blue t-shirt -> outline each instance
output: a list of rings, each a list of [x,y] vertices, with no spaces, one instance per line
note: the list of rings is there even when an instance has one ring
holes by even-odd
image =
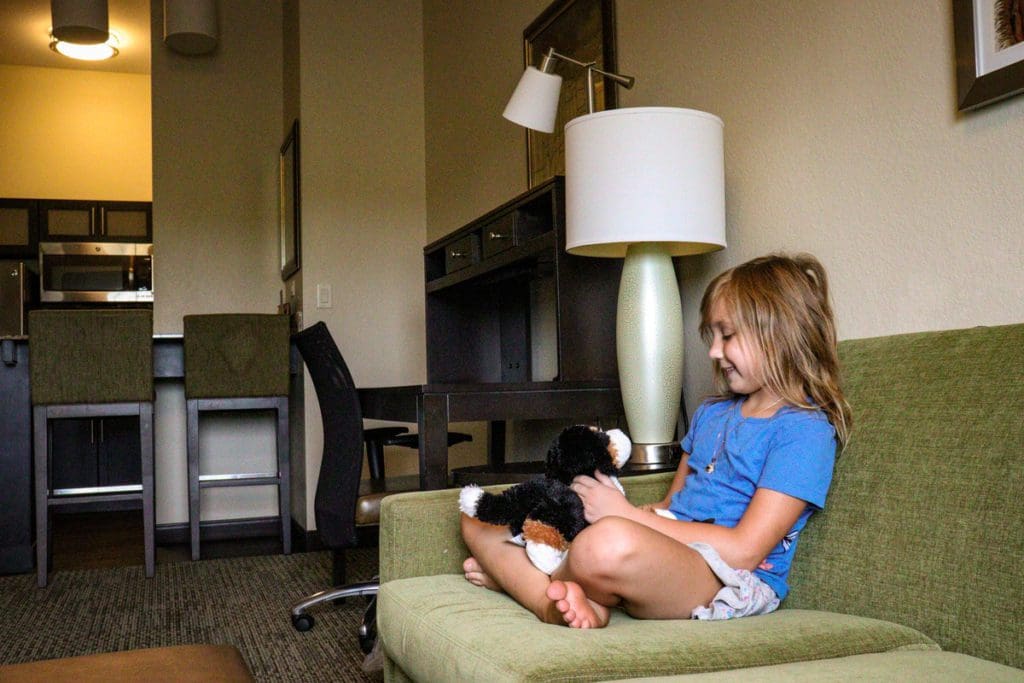
[[[696,411],[689,431],[682,443],[682,450],[689,454],[689,472],[682,490],[674,495],[669,509],[679,519],[735,527],[746,510],[757,488],[766,488],[806,501],[807,505],[790,531],[773,549],[754,573],[771,587],[781,600],[788,594],[787,576],[796,549],[798,536],[812,513],[823,508],[832,476],[836,450],[835,431],[822,411],[784,407],[768,418],[743,418],[740,411],[744,399],[705,401]],[[713,473],[705,471],[717,454]]]

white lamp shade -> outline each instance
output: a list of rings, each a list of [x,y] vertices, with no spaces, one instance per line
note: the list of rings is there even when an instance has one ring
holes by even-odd
[[[577,117],[565,125],[566,161],[566,250],[577,255],[623,258],[630,243],[661,242],[673,257],[717,250],[725,246],[725,217],[723,123],[717,116],[695,110],[661,107],[615,109]]]
[[[164,41],[167,46],[176,52],[187,55],[199,55],[208,53],[215,49],[218,39],[217,13],[215,0],[164,0]]]
[[[505,118],[524,127],[547,133],[553,133],[557,112],[562,79],[561,75],[545,73],[532,66],[528,66],[520,80],[503,113]]]
[[[107,0],[51,0],[52,34],[57,40],[81,44],[103,44],[108,38],[109,32]]]

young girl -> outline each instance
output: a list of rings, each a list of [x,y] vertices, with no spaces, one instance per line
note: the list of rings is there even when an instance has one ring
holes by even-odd
[[[753,260],[722,273],[709,284],[701,304],[701,335],[709,343],[719,394],[699,406],[682,446],[683,458],[665,499],[651,506],[633,507],[603,474],[577,477],[572,486],[582,499],[589,526],[575,538],[565,562],[549,577],[533,567],[522,548],[508,542],[508,529],[462,516],[462,534],[472,554],[463,565],[467,581],[509,594],[545,622],[580,628],[601,628],[608,623],[611,607],[618,607],[637,618],[725,618],[773,611],[788,592],[786,580],[800,533],[810,515],[824,506],[837,448],[848,439],[851,413],[839,386],[836,340],[825,271],[814,257],[773,255]]]

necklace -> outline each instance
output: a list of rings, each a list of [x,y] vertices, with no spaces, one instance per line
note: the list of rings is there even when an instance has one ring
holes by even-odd
[[[718,444],[711,460],[705,468],[706,474],[711,474],[715,471],[717,462],[719,457],[725,450],[730,433],[734,434],[745,421],[769,410],[781,402],[783,398],[779,398],[770,404],[754,412],[750,416],[742,417],[742,403],[735,410],[740,414],[740,418],[733,425],[732,416],[731,414],[717,437]]]

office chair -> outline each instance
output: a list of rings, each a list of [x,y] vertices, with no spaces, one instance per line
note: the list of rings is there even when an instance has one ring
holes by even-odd
[[[379,525],[380,500],[388,494],[418,489],[418,476],[387,480],[383,476],[383,446],[394,445],[418,448],[418,436],[398,427],[364,430],[358,394],[346,364],[326,325],[322,321],[291,336],[308,369],[316,391],[323,423],[323,452],[314,504],[317,531],[322,541],[332,552],[332,588],[317,592],[296,603],[291,610],[292,625],[301,632],[311,629],[315,622],[307,610],[321,603],[359,596],[370,597],[359,632],[360,647],[367,654],[372,648],[376,638],[375,619],[375,600],[379,585],[376,576],[369,581],[346,585],[345,550],[358,544],[358,528]],[[360,482],[364,442],[372,478],[367,482]],[[469,434],[449,433],[448,445],[471,440]]]

